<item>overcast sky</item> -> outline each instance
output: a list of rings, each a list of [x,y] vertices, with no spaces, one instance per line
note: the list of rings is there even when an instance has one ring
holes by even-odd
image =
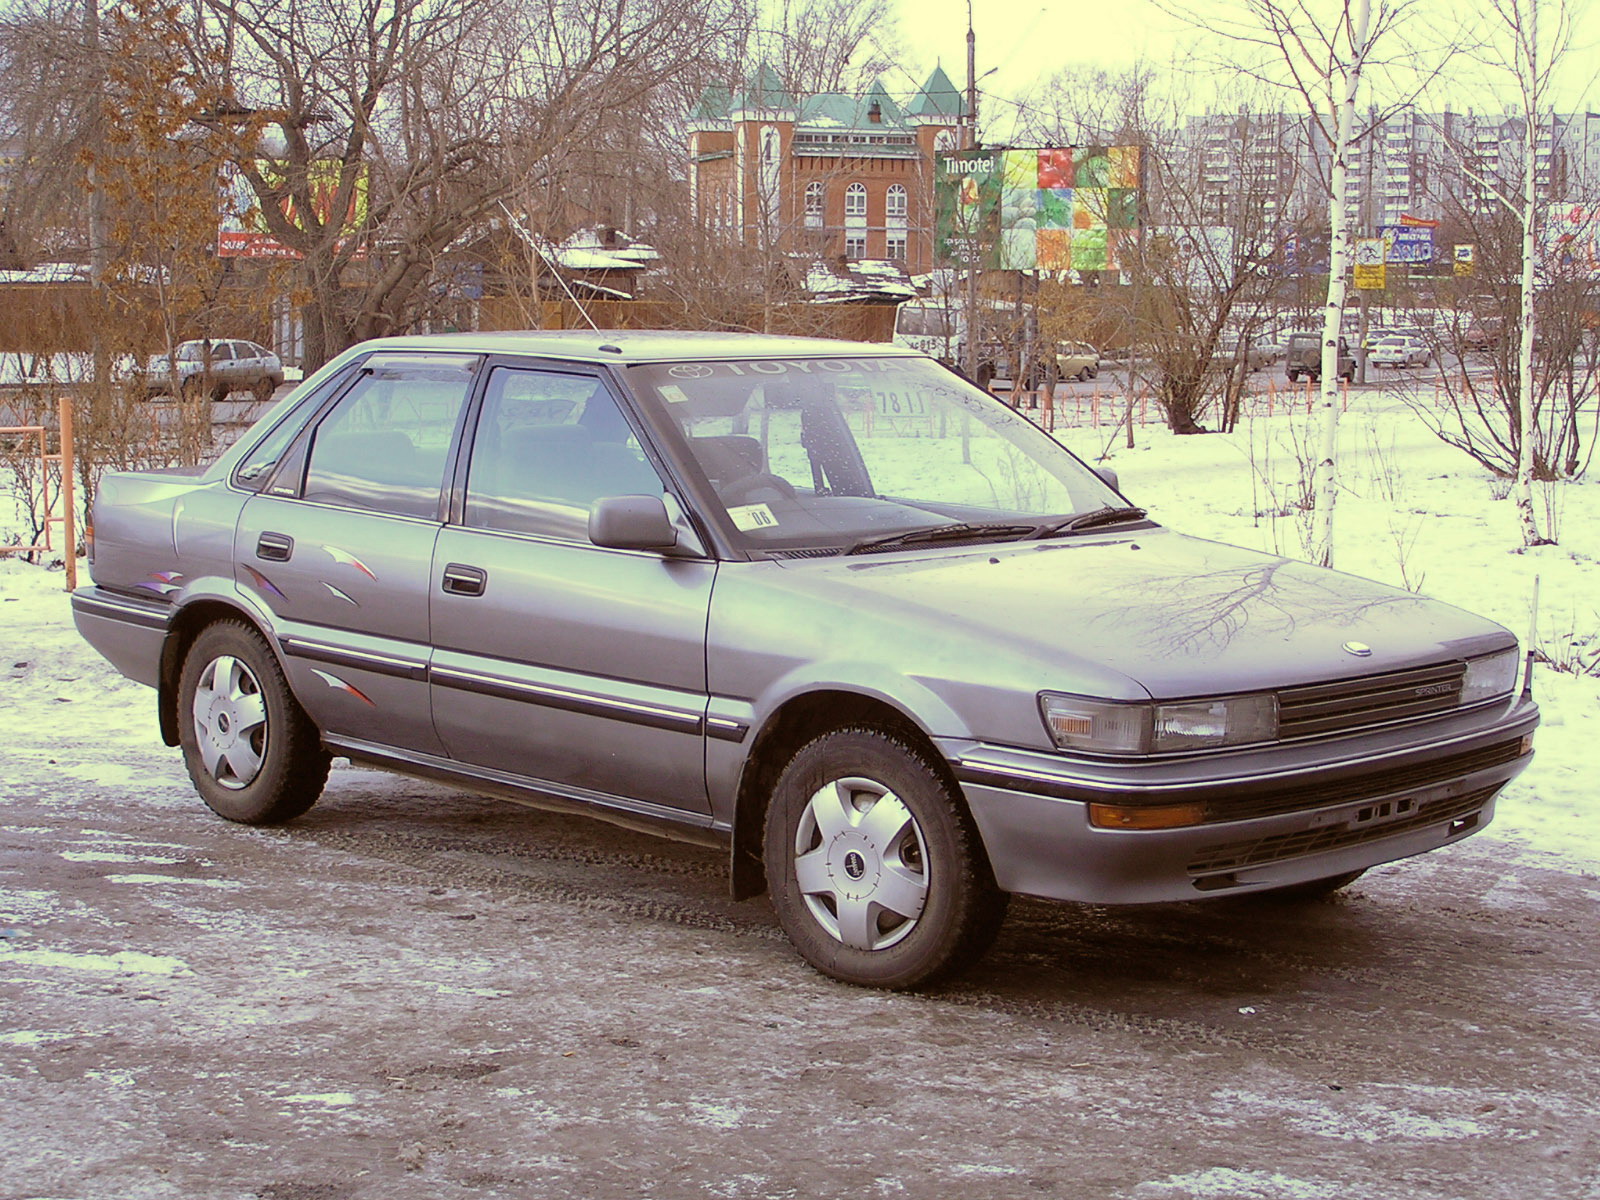
[[[986,129],[1016,110],[1011,102],[1033,90],[1041,80],[1067,64],[1125,68],[1142,58],[1156,65],[1175,64],[1174,70],[1195,70],[1199,74],[1186,89],[1201,108],[1221,72],[1214,64],[1222,57],[1200,35],[1147,0],[976,0],[972,8],[978,75],[994,70],[981,84],[980,112]],[[959,88],[964,86],[968,9],[966,0],[899,0],[899,30],[911,78],[886,80],[894,90],[919,86],[939,62]],[[1600,107],[1600,90],[1593,81],[1600,59],[1600,4],[1593,0],[1571,0],[1577,23],[1556,106],[1565,111]],[[1453,80],[1437,89],[1437,105],[1482,110],[1494,106],[1488,91],[1493,73],[1462,55],[1452,60]],[[1480,9],[1477,0],[1424,0],[1425,5],[1453,18],[1465,8]],[[1204,4],[1209,11],[1220,11],[1222,4]]]

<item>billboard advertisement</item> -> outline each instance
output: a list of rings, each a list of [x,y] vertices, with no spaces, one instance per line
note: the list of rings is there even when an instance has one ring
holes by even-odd
[[[259,259],[298,259],[301,255],[272,236],[258,206],[254,191],[242,173],[236,170],[229,173],[224,211],[218,235],[217,256]],[[336,160],[322,160],[312,164],[309,174],[311,207],[317,222],[324,226],[332,221],[343,164]],[[362,164],[344,215],[343,228],[346,236],[354,236],[366,222],[368,211],[368,169]],[[269,184],[276,184],[285,178],[278,163],[259,159],[254,166]],[[304,228],[304,216],[298,212],[295,199],[291,196],[282,201],[282,213],[295,227]]]
[[[1387,245],[1386,262],[1399,264],[1414,263],[1432,263],[1434,249],[1433,228],[1411,224],[1379,226],[1378,233]]]
[[[1571,279],[1600,279],[1600,207],[1573,203],[1547,205],[1541,210],[1538,227],[1543,258],[1542,268],[1547,277]]]
[[[1060,148],[975,150],[938,154],[935,167],[936,255],[942,262],[1005,270],[1119,270],[1118,249],[1138,232],[1140,212],[1140,152],[1138,147],[1084,146]]]

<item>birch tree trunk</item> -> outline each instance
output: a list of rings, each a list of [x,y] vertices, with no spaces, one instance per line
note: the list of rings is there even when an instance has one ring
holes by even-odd
[[[1537,328],[1536,294],[1537,270],[1537,208],[1536,177],[1540,100],[1542,95],[1538,38],[1539,1],[1530,0],[1514,33],[1516,38],[1516,63],[1523,103],[1524,133],[1523,181],[1520,209],[1523,236],[1520,308],[1520,340],[1518,362],[1518,432],[1514,500],[1523,547],[1549,544],[1538,531],[1532,489],[1537,441],[1533,403],[1534,388],[1533,349]]]
[[[1367,54],[1370,19],[1370,0],[1355,0],[1341,14],[1348,27],[1350,57],[1343,73],[1343,95],[1339,98],[1330,181],[1329,219],[1331,235],[1328,292],[1324,315],[1321,366],[1321,426],[1320,455],[1316,470],[1312,560],[1322,566],[1333,566],[1333,520],[1337,491],[1337,439],[1340,407],[1338,347],[1351,260],[1351,241],[1346,200],[1350,150],[1359,88]]]

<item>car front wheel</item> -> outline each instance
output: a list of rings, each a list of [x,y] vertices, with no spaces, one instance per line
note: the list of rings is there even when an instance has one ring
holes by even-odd
[[[190,778],[207,805],[224,818],[247,824],[272,824],[290,820],[309,810],[321,795],[331,758],[322,746],[317,729],[293,697],[275,656],[257,630],[237,620],[210,625],[197,637],[186,656],[180,680],[178,707],[180,743]]]
[[[995,886],[975,829],[957,792],[926,753],[896,734],[874,728],[852,728],[827,733],[802,748],[781,773],[767,813],[764,848],[768,888],[781,926],[804,958],[819,971],[845,982],[894,989],[914,988],[970,965],[993,942],[1005,913],[1007,896]]]

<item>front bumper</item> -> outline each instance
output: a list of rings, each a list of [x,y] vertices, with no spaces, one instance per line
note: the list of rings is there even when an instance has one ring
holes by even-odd
[[[1112,904],[1174,901],[1268,889],[1320,879],[1410,856],[1465,838],[1489,823],[1498,791],[1528,764],[1539,710],[1530,702],[1512,702],[1451,718],[1340,737],[1188,759],[1109,763],[993,746],[945,747],[986,847],[997,883],[1007,891],[1066,900]],[[1204,823],[1168,829],[1111,830],[1090,824],[1090,803],[1139,806],[1199,803],[1205,814]]]

